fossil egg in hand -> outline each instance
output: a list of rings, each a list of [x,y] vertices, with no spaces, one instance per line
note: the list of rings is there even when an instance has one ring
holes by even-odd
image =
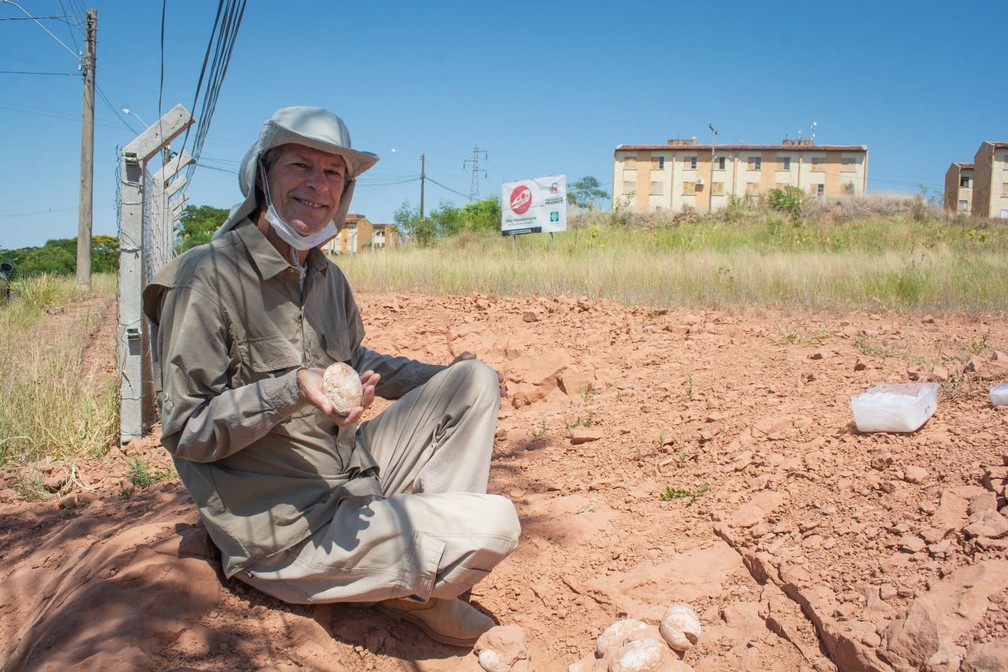
[[[336,362],[329,366],[325,371],[323,379],[323,388],[328,398],[333,405],[335,412],[341,415],[348,415],[354,408],[362,404],[363,389],[359,374],[350,366],[342,362]]]

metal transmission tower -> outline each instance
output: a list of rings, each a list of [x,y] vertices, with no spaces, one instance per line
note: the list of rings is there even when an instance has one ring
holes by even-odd
[[[466,164],[472,163],[472,178],[470,192],[469,196],[471,201],[475,202],[479,200],[479,175],[481,171],[479,167],[479,156],[482,151],[484,160],[487,158],[486,151],[474,146],[472,159],[468,159],[464,161],[464,169]],[[482,170],[484,180],[486,177],[486,171]]]

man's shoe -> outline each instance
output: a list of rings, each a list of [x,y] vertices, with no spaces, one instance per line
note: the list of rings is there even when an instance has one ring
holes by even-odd
[[[458,599],[442,599],[432,598],[426,602],[418,602],[402,599],[393,599],[380,602],[377,606],[378,610],[387,616],[396,620],[407,620],[419,627],[429,638],[440,643],[461,647],[473,647],[480,635],[497,625],[493,620],[470,605]]]

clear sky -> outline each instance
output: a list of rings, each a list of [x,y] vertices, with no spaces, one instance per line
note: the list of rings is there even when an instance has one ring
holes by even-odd
[[[815,121],[817,145],[867,145],[869,192],[941,193],[945,173],[952,161],[971,162],[982,141],[1008,141],[1008,1],[990,0],[962,3],[934,0],[690,2],[657,1],[497,2],[346,2],[249,0],[196,170],[186,190],[189,204],[227,208],[239,201],[236,168],[264,122],[279,106],[320,104],[344,117],[356,148],[378,153],[382,160],[359,181],[351,211],[386,224],[403,202],[419,206],[421,153],[426,156],[425,209],[467,203],[473,184],[473,149],[479,148],[478,196],[500,195],[501,182],[558,174],[572,182],[594,175],[611,194],[613,149],[620,144],[659,144],[678,136],[710,143],[709,123],[718,129],[717,143],[772,144],[807,134]],[[162,2],[145,0],[0,0],[0,248],[19,248],[77,235],[83,83],[74,53],[83,49],[83,18],[87,7],[98,10],[94,196],[94,234],[117,234],[116,152],[176,103],[195,113],[194,98],[217,7],[211,0],[167,0],[162,49]],[[18,5],[39,20],[51,34],[27,18]]]

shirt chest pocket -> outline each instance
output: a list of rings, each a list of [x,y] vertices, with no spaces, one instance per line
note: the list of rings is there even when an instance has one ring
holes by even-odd
[[[326,366],[336,361],[349,362],[352,355],[348,330],[344,329],[332,329],[322,334],[320,339],[321,343],[321,348],[327,360]]]
[[[246,384],[253,383],[266,378],[279,376],[294,368],[302,365],[302,355],[295,346],[286,339],[280,336],[269,336],[249,339],[238,343],[238,350],[241,363],[240,375],[242,379],[239,384]]]

